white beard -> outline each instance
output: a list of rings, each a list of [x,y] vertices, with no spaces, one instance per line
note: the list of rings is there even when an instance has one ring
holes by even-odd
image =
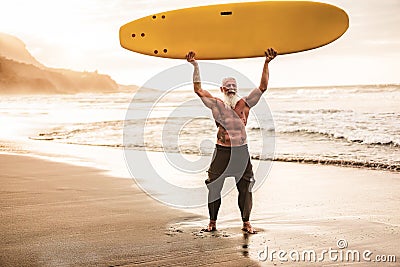
[[[229,96],[231,95],[225,94],[224,95],[224,102],[225,104],[233,109],[234,109],[237,103],[240,99],[236,94]]]

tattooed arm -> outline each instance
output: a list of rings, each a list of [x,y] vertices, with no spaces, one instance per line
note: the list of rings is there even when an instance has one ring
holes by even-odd
[[[211,95],[208,91],[201,88],[200,70],[197,62],[195,59],[195,53],[191,50],[186,56],[187,61],[193,65],[194,67],[193,78],[194,92],[200,97],[202,101],[207,107],[212,109],[216,106],[216,102],[217,102],[216,98]]]

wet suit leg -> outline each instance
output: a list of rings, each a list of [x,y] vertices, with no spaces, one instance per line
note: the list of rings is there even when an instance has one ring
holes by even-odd
[[[245,222],[249,221],[250,214],[252,209],[252,194],[251,190],[252,182],[249,181],[242,178],[241,178],[237,184],[236,185],[237,189],[239,193],[238,198],[238,204],[241,214],[242,221]]]
[[[216,221],[221,203],[221,193],[223,185],[225,179],[222,177],[217,178],[219,179],[211,179],[214,181],[212,182],[207,183],[207,187],[209,191],[208,194],[208,204],[209,216],[210,220]]]
[[[254,178],[254,174],[252,170],[252,166],[250,158],[248,158],[248,160],[246,168],[242,176],[238,182],[237,180],[236,186],[239,193],[238,198],[238,205],[241,213],[241,217],[243,222],[248,222],[250,217],[250,215],[252,208],[253,203],[252,200],[252,188],[255,182]]]

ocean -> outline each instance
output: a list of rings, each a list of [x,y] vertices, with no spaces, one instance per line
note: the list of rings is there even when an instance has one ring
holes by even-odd
[[[251,157],[255,159],[333,165],[369,168],[400,172],[400,85],[374,85],[298,88],[271,88],[264,95],[264,102],[256,106],[260,111],[256,114],[251,114],[246,128]],[[210,113],[188,86],[164,92],[154,103],[154,96],[159,95],[156,89],[139,88],[141,94],[135,93],[56,95],[24,95],[2,96],[0,108],[2,129],[1,139],[15,139],[46,143],[59,143],[86,146],[97,146],[132,150],[160,151],[193,155],[211,155],[216,138],[216,127]],[[214,96],[221,96],[218,90],[210,89]],[[246,95],[249,90],[238,90],[242,95]],[[259,149],[266,145],[266,149]]]

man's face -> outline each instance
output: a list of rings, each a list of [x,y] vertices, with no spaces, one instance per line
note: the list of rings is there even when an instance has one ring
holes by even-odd
[[[222,86],[221,89],[224,93],[226,95],[235,95],[237,92],[237,86],[236,81],[232,79],[225,80]]]

